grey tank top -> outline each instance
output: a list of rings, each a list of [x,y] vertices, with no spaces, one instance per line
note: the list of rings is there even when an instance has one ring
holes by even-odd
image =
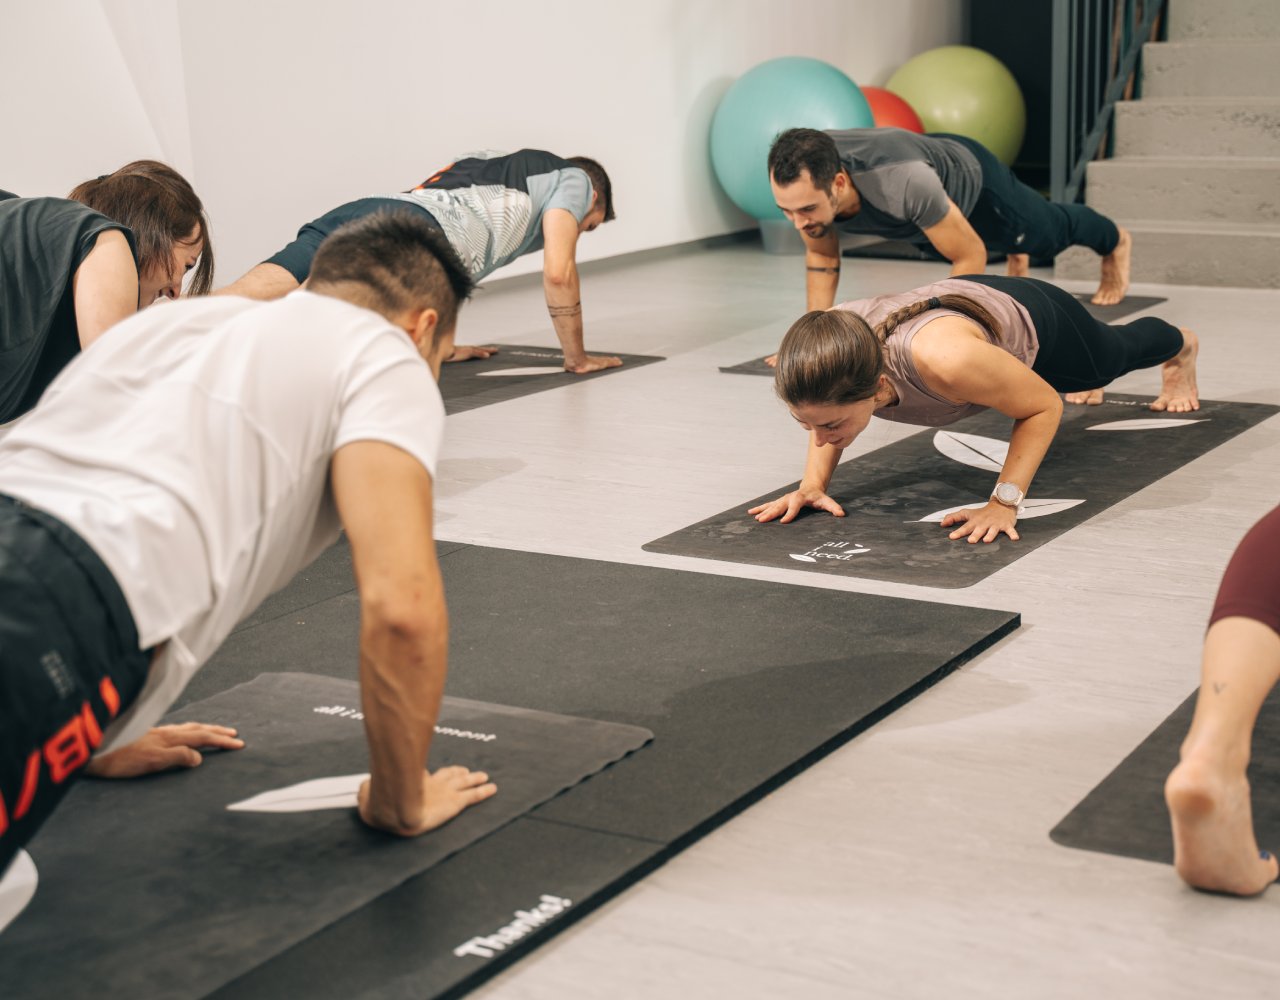
[[[898,403],[875,411],[875,416],[893,421],[930,426],[946,425],[987,408],[976,404],[952,402],[929,389],[915,366],[910,347],[916,333],[928,323],[943,316],[965,316],[957,311],[943,308],[927,311],[899,325],[885,342],[885,374],[898,394]],[[984,306],[1001,324],[1001,340],[996,344],[1030,367],[1034,362],[1039,346],[1033,323],[1027,310],[1012,297],[989,286],[961,279],[948,279],[903,293],[846,302],[833,307],[860,315],[874,328],[889,314],[920,299],[949,294],[962,294]]]

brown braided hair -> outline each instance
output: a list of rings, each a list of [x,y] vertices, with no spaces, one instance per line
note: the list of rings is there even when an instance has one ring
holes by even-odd
[[[884,369],[883,343],[903,323],[927,311],[943,308],[961,313],[981,326],[996,343],[1002,338],[1000,324],[990,312],[973,299],[957,294],[946,294],[914,302],[893,312],[873,329],[862,316],[846,310],[810,311],[796,321],[784,337],[778,353],[775,377],[775,392],[788,405],[844,405],[872,398]]]

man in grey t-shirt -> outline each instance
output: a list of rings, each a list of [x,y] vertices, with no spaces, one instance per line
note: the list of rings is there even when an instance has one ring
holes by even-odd
[[[942,134],[921,135],[892,127],[844,130],[791,129],[779,135],[772,146],[768,163],[775,201],[801,233],[806,246],[808,308],[825,309],[834,304],[840,265],[838,232],[863,233],[927,244],[952,263],[952,276],[984,273],[988,249],[1007,254],[1009,275],[1025,276],[1030,257],[1051,258],[1071,245],[1087,245],[1102,256],[1101,282],[1092,302],[1105,306],[1122,300],[1129,285],[1130,234],[1085,205],[1051,203],[1022,183],[981,144],[961,136]]]

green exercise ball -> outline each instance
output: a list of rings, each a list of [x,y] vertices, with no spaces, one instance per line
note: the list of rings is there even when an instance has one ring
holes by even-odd
[[[780,57],[758,65],[734,82],[722,98],[713,117],[710,135],[710,152],[714,172],[724,190],[738,207],[759,220],[784,218],[773,200],[767,169],[768,152],[777,134],[790,128],[843,129],[873,126],[873,118],[869,105],[856,84],[837,68],[817,59],[805,57]]]
[[[1012,165],[1022,145],[1026,122],[1026,108],[1022,94],[1012,74],[998,59],[979,49],[957,45],[936,48],[914,57],[901,66],[887,82],[886,88],[906,100],[919,116],[927,132],[948,132],[962,135],[982,143],[1005,165]]]

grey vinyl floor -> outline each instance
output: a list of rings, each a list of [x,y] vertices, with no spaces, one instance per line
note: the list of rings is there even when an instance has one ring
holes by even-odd
[[[803,263],[744,244],[587,268],[582,287],[589,349],[665,355],[666,363],[451,416],[437,486],[437,534],[443,539],[1020,611],[1025,627],[887,720],[764,800],[478,991],[483,998],[1019,997],[1226,998],[1280,996],[1280,887],[1257,901],[1239,901],[1193,893],[1165,866],[1069,850],[1051,843],[1048,831],[1195,687],[1204,624],[1225,562],[1242,533],[1280,498],[1280,420],[1271,419],[968,590],[948,591],[648,554],[640,545],[799,476],[806,442],[763,378],[722,374],[716,368],[768,353],[803,306]],[[1280,292],[1143,285],[1133,291],[1169,298],[1155,311],[1202,337],[1200,385],[1204,398],[1280,403]],[[553,343],[538,284],[517,279],[484,288],[462,314],[460,342]],[[902,290],[944,277],[942,264],[847,260],[840,298]],[[858,455],[914,431],[877,420],[847,454]],[[1159,375],[1143,371],[1115,384],[1120,391],[1154,393]]]

